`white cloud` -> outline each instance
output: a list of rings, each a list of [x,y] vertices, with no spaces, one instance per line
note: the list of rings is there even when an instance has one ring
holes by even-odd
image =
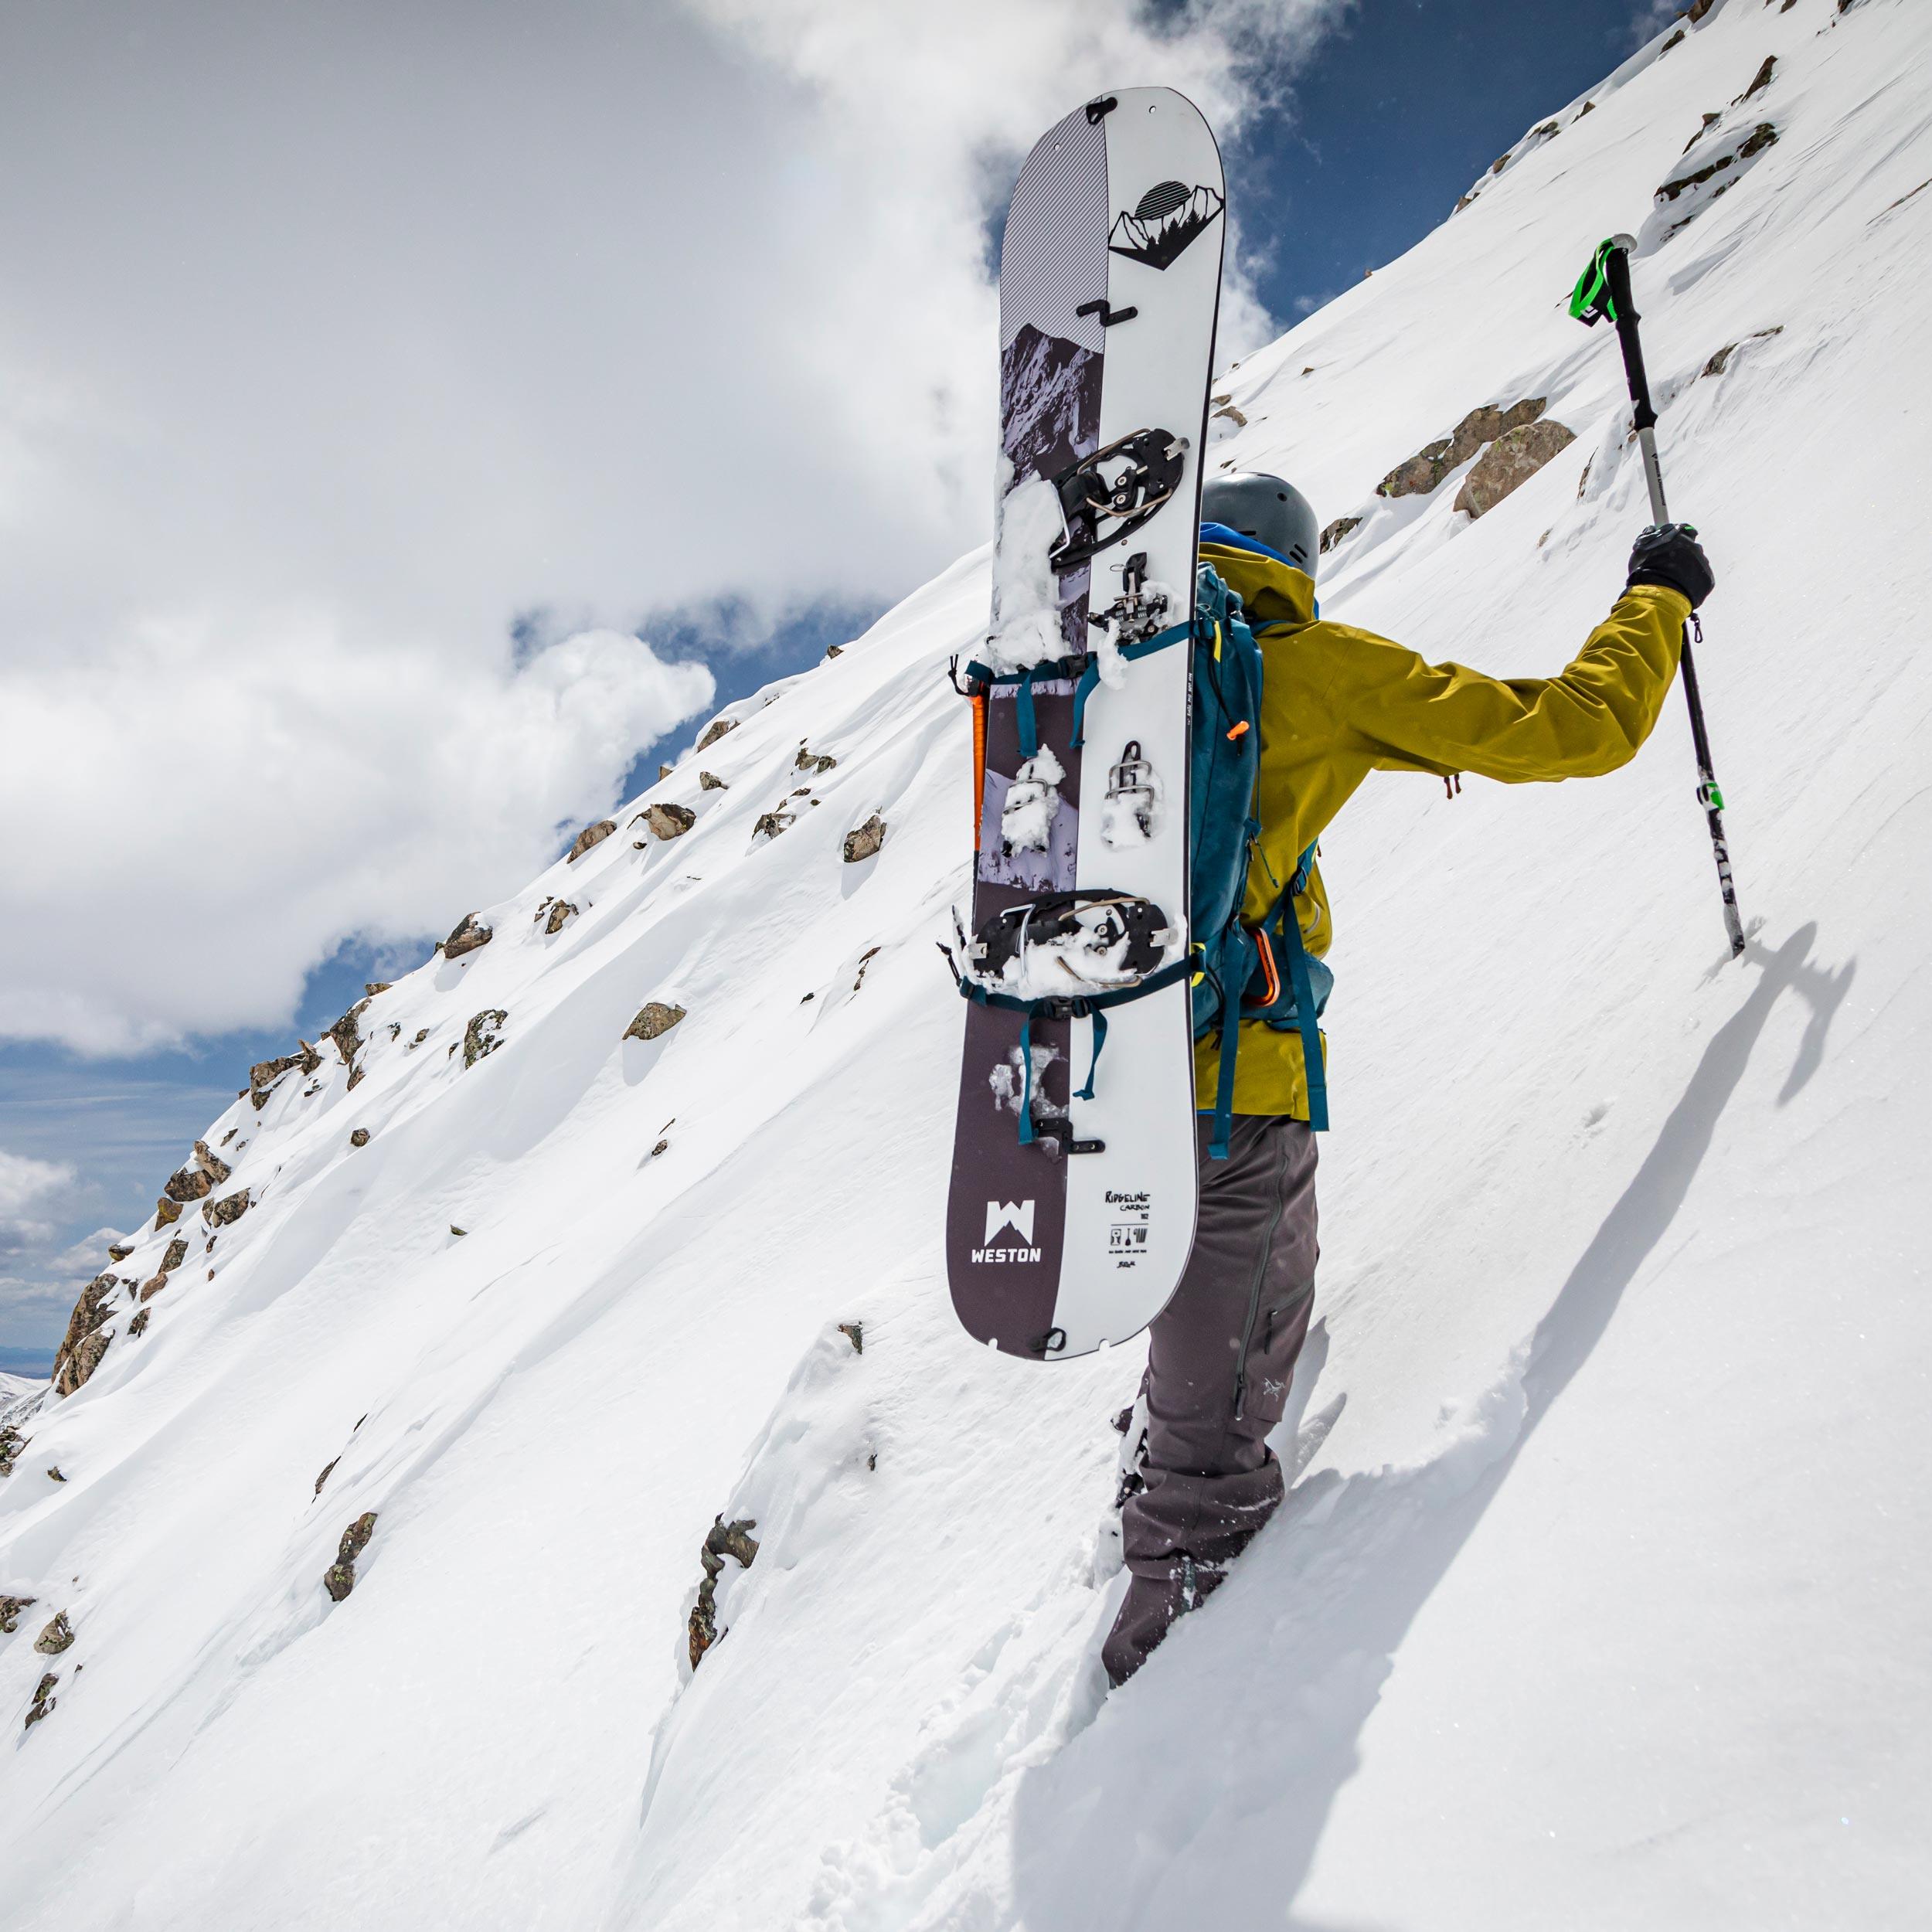
[[[53,1231],[51,1223],[39,1217],[54,1206],[54,1199],[74,1184],[77,1176],[73,1167],[0,1150],[0,1253],[13,1253],[47,1240]]]
[[[594,0],[560,10],[464,6],[200,9],[121,3],[21,14],[0,72],[0,177],[33,189],[0,198],[9,300],[0,321],[0,1032],[108,1050],[291,1017],[305,971],[345,937],[420,934],[507,889],[547,857],[555,826],[603,810],[629,759],[709,693],[617,632],[645,611],[735,598],[755,634],[784,607],[894,595],[982,537],[988,521],[995,331],[984,230],[1026,148],[1053,116],[1107,83],[1157,80],[1182,87],[1227,135],[1259,111],[1338,0],[1201,0],[1157,11],[1130,0],[1003,0],[909,9],[882,0]],[[583,636],[515,660],[509,627],[529,611],[566,611]],[[1238,355],[1267,328],[1239,272],[1223,308],[1223,351]]]

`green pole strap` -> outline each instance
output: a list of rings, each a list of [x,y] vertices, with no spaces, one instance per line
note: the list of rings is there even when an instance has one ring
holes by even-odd
[[[1616,248],[1614,237],[1600,243],[1573,289],[1570,299],[1569,312],[1573,318],[1593,327],[1600,319],[1616,322],[1619,318],[1609,281],[1608,263]]]

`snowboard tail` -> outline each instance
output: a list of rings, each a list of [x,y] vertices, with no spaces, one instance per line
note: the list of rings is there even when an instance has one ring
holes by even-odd
[[[1182,96],[1155,88],[1121,90],[1066,117],[1038,143],[1015,185],[1001,264],[1002,457],[992,627],[965,677],[975,707],[975,861],[970,921],[961,921],[962,990],[969,995],[946,1234],[950,1288],[961,1323],[976,1339],[1033,1360],[1080,1355],[1137,1334],[1170,1298],[1192,1248],[1196,1183],[1188,890],[1189,679],[1200,474],[1221,257],[1222,173],[1211,132]]]

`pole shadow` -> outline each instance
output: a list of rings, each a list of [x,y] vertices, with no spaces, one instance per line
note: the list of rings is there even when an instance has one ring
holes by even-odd
[[[1852,985],[1855,961],[1834,971],[1811,964],[1814,923],[1773,951],[1752,947],[1759,981],[1713,1036],[1651,1149],[1573,1266],[1546,1313],[1498,1380],[1460,1416],[1444,1448],[1426,1464],[1347,1475],[1325,1470],[1298,1485],[1198,1622],[1185,1619],[1126,1694],[1111,1699],[1094,1723],[1020,1782],[1013,1809],[1012,1923],[1032,1927],[1131,1928],[1225,1922],[1316,1930],[1293,1913],[1336,1799],[1360,1764],[1359,1738],[1409,1630],[1507,1480],[1526,1444],[1588,1360],[1638,1272],[1674,1223],[1777,1002],[1789,991],[1804,1000],[1811,1016],[1777,1104],[1794,1098],[1821,1065],[1831,1021]],[[1207,1713],[1216,1727],[1213,1753],[1204,1754],[1199,1733]]]

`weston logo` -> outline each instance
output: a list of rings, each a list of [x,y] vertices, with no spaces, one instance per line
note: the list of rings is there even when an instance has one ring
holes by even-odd
[[[974,1263],[1016,1264],[1039,1263],[1042,1251],[1032,1244],[1036,1202],[1030,1199],[1021,1203],[988,1202],[983,1247],[971,1252]],[[995,1237],[1009,1229],[1024,1245],[994,1247]]]

